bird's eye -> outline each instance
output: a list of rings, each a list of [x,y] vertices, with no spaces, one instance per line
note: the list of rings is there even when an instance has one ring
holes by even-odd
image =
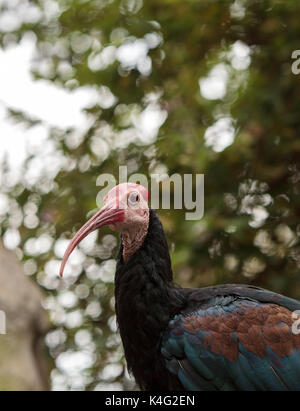
[[[138,204],[140,199],[139,194],[135,192],[131,192],[128,197],[128,205],[131,207],[136,207]]]

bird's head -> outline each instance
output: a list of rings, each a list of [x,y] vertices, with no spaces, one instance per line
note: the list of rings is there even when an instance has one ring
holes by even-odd
[[[90,233],[105,225],[109,225],[112,230],[122,233],[123,242],[127,246],[126,251],[129,257],[140,246],[147,232],[149,221],[148,192],[143,186],[132,183],[124,183],[116,186],[108,192],[104,199],[104,206],[89,220],[80,228],[71,241],[63,257],[60,269],[60,276],[62,276],[67,261],[74,248]]]

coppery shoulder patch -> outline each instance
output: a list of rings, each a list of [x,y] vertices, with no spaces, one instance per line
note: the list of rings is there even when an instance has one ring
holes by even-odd
[[[238,346],[239,342],[245,349],[261,358],[266,355],[268,346],[278,357],[284,357],[292,353],[294,348],[300,349],[300,334],[295,336],[292,332],[293,317],[291,311],[275,304],[262,304],[260,305],[241,302],[233,306],[231,310],[224,310],[221,316],[219,307],[217,316],[210,315],[206,315],[202,311],[201,315],[194,314],[183,319],[183,326],[186,331],[191,334],[196,335],[204,334],[204,339],[203,344],[205,348],[210,349],[212,353],[222,355],[230,361],[236,361],[239,350]]]

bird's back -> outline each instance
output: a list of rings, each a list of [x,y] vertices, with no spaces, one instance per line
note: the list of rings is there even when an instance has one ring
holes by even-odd
[[[162,347],[162,354],[165,360],[166,366],[170,372],[177,375],[186,390],[300,390],[300,330],[297,326],[297,309],[300,315],[300,302],[266,290],[252,286],[234,285],[227,285],[198,289],[182,289],[178,290],[184,297],[188,305],[170,322],[163,338]]]

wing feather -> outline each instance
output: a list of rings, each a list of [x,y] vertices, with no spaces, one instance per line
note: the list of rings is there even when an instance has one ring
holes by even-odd
[[[254,300],[234,297],[230,300],[227,295],[222,305],[222,300],[218,299],[218,304],[209,306],[189,313],[178,315],[170,322],[163,339],[162,352],[167,367],[172,373],[177,375],[185,388],[189,390],[300,390],[300,334],[296,335],[292,333],[293,316],[291,311],[287,308],[276,304],[259,302]]]

